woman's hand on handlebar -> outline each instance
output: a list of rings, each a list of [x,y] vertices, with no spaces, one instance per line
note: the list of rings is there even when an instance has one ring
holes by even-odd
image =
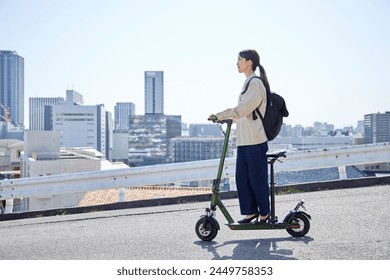
[[[214,123],[219,123],[220,122],[214,114],[211,114],[208,118],[208,120],[213,122]]]

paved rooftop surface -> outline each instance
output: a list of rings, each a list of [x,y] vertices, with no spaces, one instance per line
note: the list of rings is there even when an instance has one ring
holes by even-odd
[[[279,195],[276,195],[276,211],[280,220],[303,197],[308,212],[312,217],[310,231],[304,238],[293,238],[284,230],[248,231],[233,231],[223,224],[227,221],[218,209],[217,216],[221,229],[213,241],[205,242],[198,239],[194,229],[196,222],[210,202],[191,203],[143,208],[137,208],[58,216],[5,221],[0,221],[1,251],[1,259],[89,259],[96,260],[103,259],[154,260],[159,259],[172,260],[177,259],[188,260],[231,259],[286,260],[290,259],[341,260],[369,260],[373,259],[390,260],[390,185],[369,187]],[[236,221],[240,217],[237,198],[223,201]]]

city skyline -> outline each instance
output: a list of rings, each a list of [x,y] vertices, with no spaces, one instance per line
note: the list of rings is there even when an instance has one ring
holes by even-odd
[[[145,108],[144,115],[151,114],[160,114],[164,115],[164,71],[144,71],[144,104]],[[61,97],[29,97],[29,115],[27,119],[29,123],[28,129],[33,130],[43,130],[43,107],[38,105],[56,105],[61,100],[65,100]],[[114,107],[115,119],[113,120],[115,123],[114,130],[121,130],[126,129],[123,125],[128,122],[122,117],[133,115],[135,115],[135,104],[131,102],[117,102]],[[364,120],[357,120],[356,126],[352,125],[341,127],[336,127],[332,124],[325,121],[325,122],[314,121],[312,125],[306,126],[299,124],[292,125],[285,122],[288,127],[307,129],[314,128],[319,125],[323,125],[334,128],[330,128],[326,131],[333,132],[342,129],[350,128],[362,129]],[[79,106],[83,104],[83,95],[73,90],[67,90],[66,91],[67,100],[69,92],[75,92],[77,95]],[[18,55],[16,51],[1,50],[2,54],[11,54],[23,61],[25,59]],[[0,103],[4,112],[0,116],[5,120],[10,111]],[[378,112],[376,113],[364,114],[364,119],[369,115],[382,114],[382,112]],[[116,129],[118,120],[123,123]],[[18,83],[24,84],[24,79],[22,78]],[[18,111],[24,111],[24,108],[20,108],[17,106]],[[24,71],[21,71],[21,76],[24,77]],[[387,115],[390,112],[386,111],[383,114]],[[10,121],[14,122],[10,116],[8,116]],[[121,115],[120,119],[115,116]],[[112,116],[112,112],[108,111]],[[24,124],[25,128],[28,124]],[[35,122],[32,124],[32,119]],[[98,104],[104,106],[104,104]]]
[[[304,129],[315,128],[316,125],[323,125],[331,127],[334,127],[328,131],[332,131],[349,128],[358,129],[362,129],[365,116],[373,114],[384,114],[387,112],[365,113],[362,120],[356,120],[355,126],[354,124],[342,127],[338,127],[333,124],[326,121],[326,120],[322,122],[315,119],[312,124],[305,126],[301,124],[289,124],[284,118],[284,124],[294,128],[301,127]],[[31,103],[32,101],[34,105],[36,102],[40,103],[44,100],[48,100],[48,104],[51,102],[58,103],[58,100],[64,100],[64,97],[30,97],[29,104],[29,116],[26,117],[29,123],[28,129],[37,130],[43,130],[43,128],[35,128],[36,125],[41,126],[43,124],[34,123],[32,128],[32,118],[35,119],[40,116],[44,112],[37,112],[35,107]],[[136,105],[132,102],[116,102],[114,108],[114,112],[108,111],[108,112],[116,114],[122,114],[119,120],[123,123],[117,129],[114,125],[114,130],[121,130],[125,129],[122,125],[127,122],[122,118],[126,115],[135,115],[135,111]],[[188,123],[182,122],[187,125],[194,124],[206,124],[204,123]],[[147,72],[164,72],[162,71],[144,71]],[[97,104],[84,104],[87,105],[99,105]],[[145,101],[147,94],[145,89]],[[112,121],[118,121],[115,117]],[[66,94],[69,91],[74,91],[72,90],[66,90]],[[160,106],[164,106],[163,102]],[[25,123],[25,127],[27,127],[27,123]],[[130,106],[132,108],[126,108]],[[80,94],[80,95],[82,99],[82,95]]]
[[[132,102],[116,102],[114,108],[114,112],[108,111],[114,114],[118,114],[118,119],[118,120],[123,122],[123,117],[127,115],[129,116],[140,115],[145,115],[143,114],[134,114],[137,105]],[[351,127],[355,129],[359,126],[357,122],[364,122],[364,116],[362,120],[356,120],[357,123],[342,127],[338,127],[331,123],[326,121],[321,122],[315,119],[312,124],[305,126],[301,124],[289,124],[285,118],[283,123],[286,125],[297,128],[298,127],[302,127],[302,129],[311,128],[315,127],[317,125],[325,125],[329,127],[333,127],[333,129],[329,129],[329,131],[338,130]],[[42,112],[36,112],[36,109],[33,104],[42,102],[41,100],[49,100],[49,102],[54,102],[56,105],[59,101],[57,100],[63,101],[65,97],[36,97],[30,98],[29,102],[29,111],[31,113],[27,118],[29,121],[29,126],[31,126],[31,114],[34,114],[38,117],[44,113]],[[114,127],[114,130],[124,130],[123,123],[117,128]],[[188,125],[195,124],[193,125],[202,124],[208,124],[206,123],[190,123],[182,122]],[[33,128],[28,128],[35,130],[43,130],[43,126],[37,129]],[[89,106],[99,104],[83,104]],[[387,113],[385,112],[378,112],[372,114],[383,113]],[[66,92],[72,91],[74,90],[66,90]],[[119,114],[122,114],[120,118]],[[34,124],[34,128],[35,126],[38,124]],[[115,118],[112,120],[115,121]],[[24,125],[27,126],[27,123]],[[50,105],[49,104],[44,105]],[[364,114],[365,115],[369,114]]]
[[[266,69],[272,90],[282,95],[286,100],[290,115],[284,122],[291,125],[311,126],[315,121],[332,123],[338,128],[353,126],[367,114],[388,111],[387,97],[390,87],[390,82],[386,74],[390,72],[389,36],[390,20],[390,4],[385,1],[302,1],[295,3],[288,1],[242,1],[238,6],[236,1],[176,1],[162,2],[114,1],[49,1],[1,0],[0,5],[0,25],[3,31],[0,41],[0,48],[4,50],[14,50],[25,59],[25,109],[29,97],[60,97],[66,89],[73,89],[84,94],[86,104],[104,104],[107,111],[114,112],[115,102],[131,102],[136,104],[136,114],[143,114],[144,84],[144,71],[164,71],[164,113],[183,116],[184,123],[207,123],[208,115],[236,105],[238,96],[245,77],[238,73],[235,65],[238,52],[246,48],[255,48],[260,52],[262,66]]]

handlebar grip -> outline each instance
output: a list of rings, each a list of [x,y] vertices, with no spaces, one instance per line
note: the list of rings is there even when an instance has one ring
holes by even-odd
[[[212,116],[210,120],[211,121],[214,123],[216,123],[218,120],[216,116]]]

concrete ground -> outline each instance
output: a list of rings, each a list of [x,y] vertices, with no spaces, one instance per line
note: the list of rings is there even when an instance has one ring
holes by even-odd
[[[215,239],[209,242],[201,241],[195,234],[195,224],[210,202],[202,202],[96,212],[67,215],[4,221],[0,221],[1,253],[0,259],[7,260],[145,260],[219,260],[226,259],[247,260],[390,260],[390,185],[379,186],[278,195],[276,197],[276,211],[280,220],[301,198],[305,200],[306,211],[312,216],[310,232],[303,238],[293,238],[285,230],[233,231],[224,225],[226,221],[221,212],[217,209],[217,219],[221,227]],[[242,217],[239,213],[238,199],[229,199],[224,202],[232,216],[236,220]]]

